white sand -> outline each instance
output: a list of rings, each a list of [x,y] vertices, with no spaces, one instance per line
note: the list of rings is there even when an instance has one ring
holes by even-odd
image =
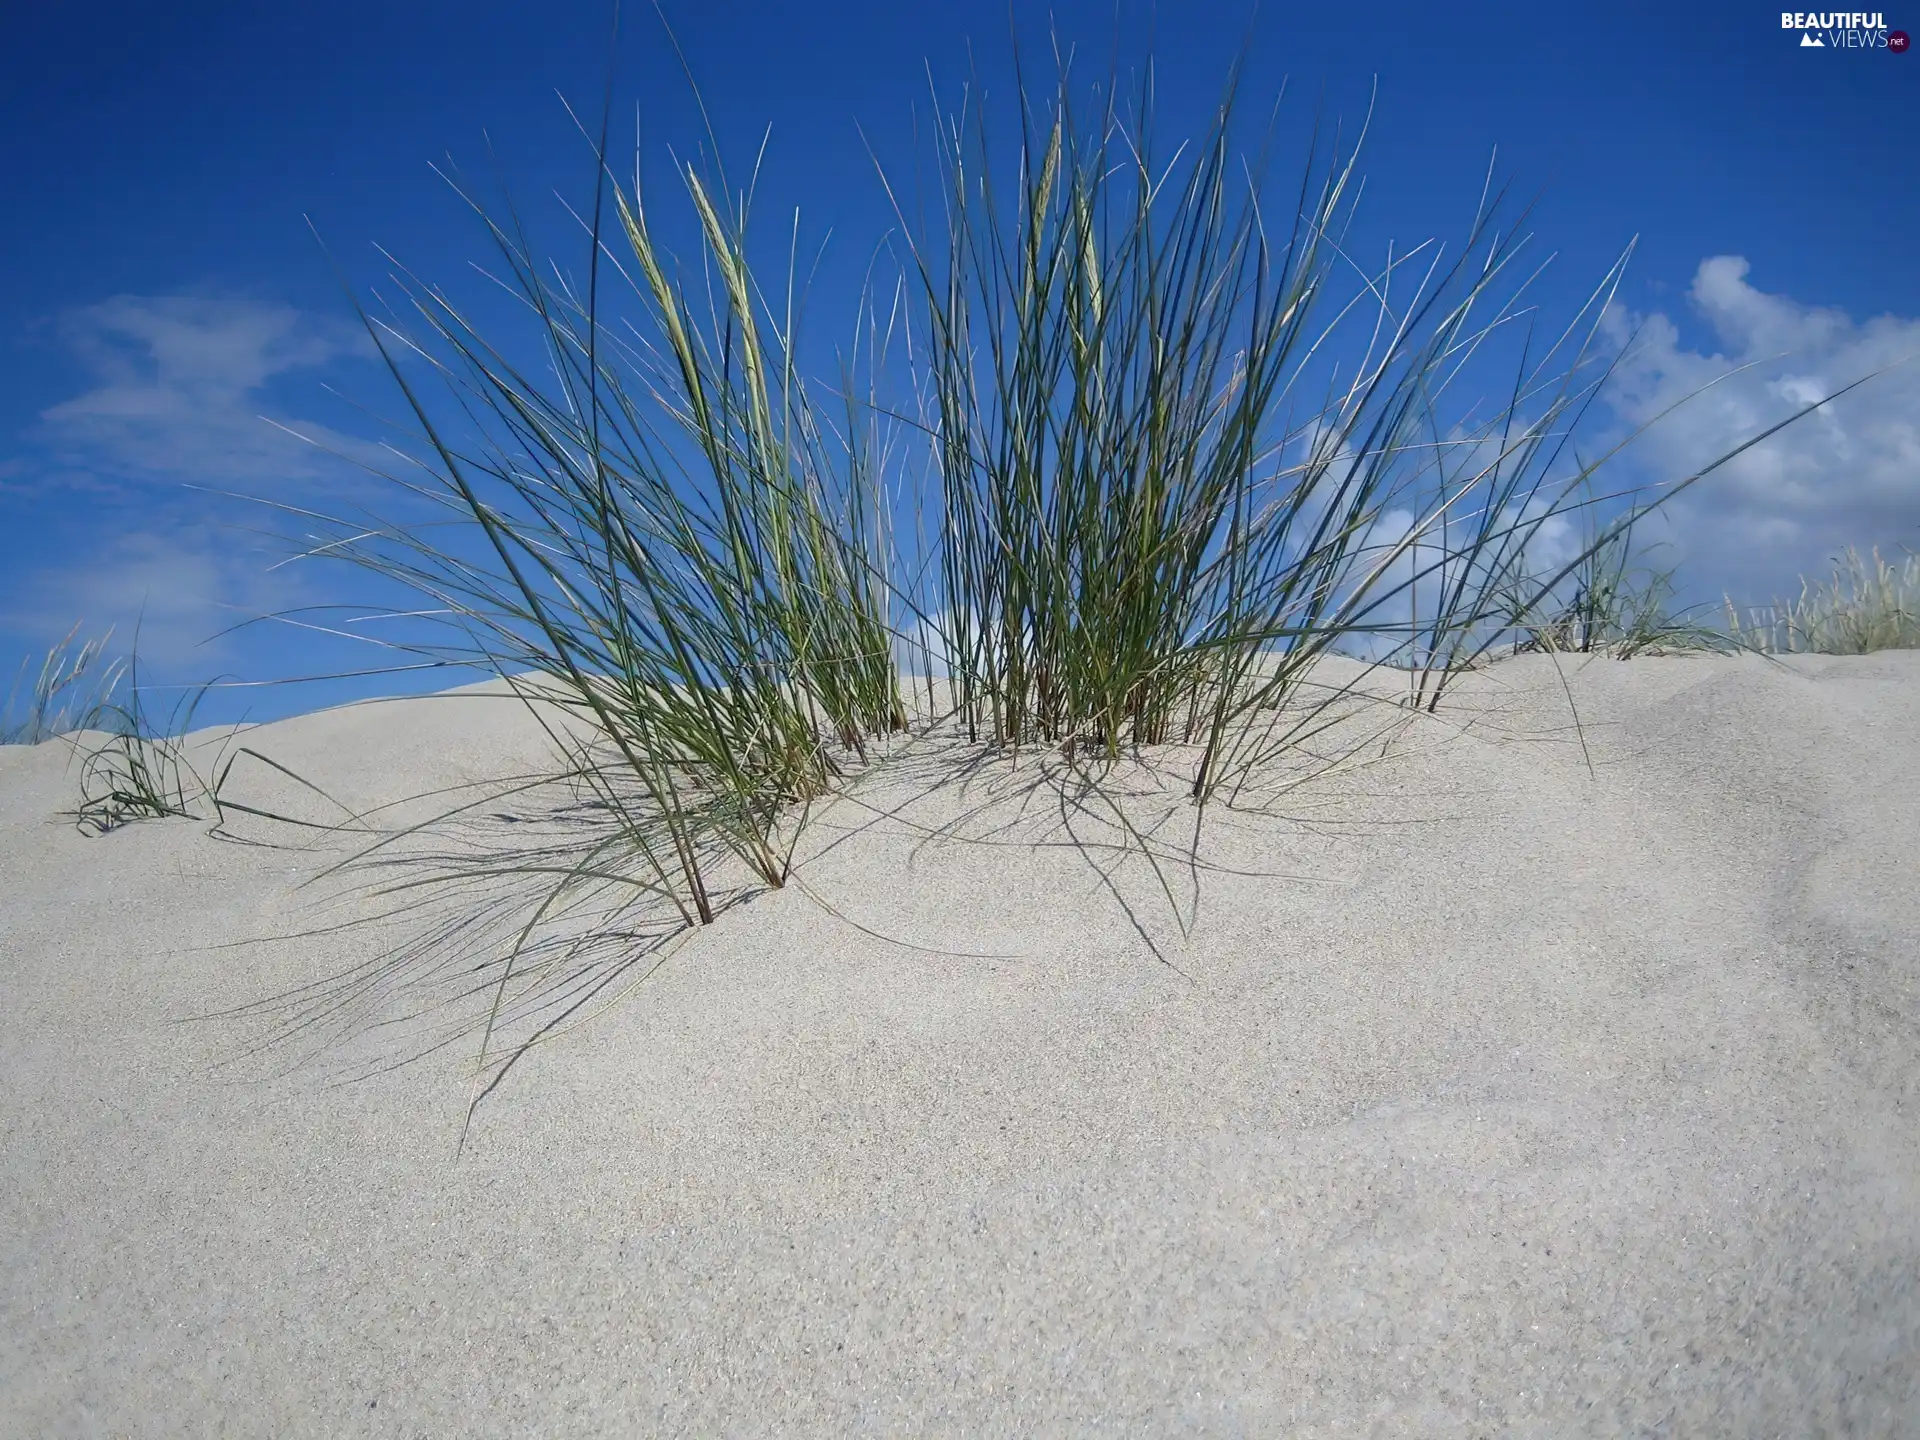
[[[1552,668],[1530,659],[1475,677],[1439,724],[1414,729],[1396,759],[1296,791],[1281,818],[1222,821],[1208,851],[1221,864],[1297,877],[1207,874],[1197,928],[1181,940],[1137,861],[1114,880],[1170,963],[1155,960],[1080,851],[912,841],[868,826],[807,867],[808,884],[859,924],[927,947],[1011,958],[942,957],[862,934],[791,889],[725,914],[607,1015],[532,1052],[483,1106],[456,1160],[473,1044],[346,1086],[343,1068],[407,1052],[408,1026],[386,1027],[276,1078],[282,1050],[236,1059],[257,1026],[184,1021],[380,955],[388,930],[234,947],[311,922],[291,889],[322,857],[212,839],[194,824],[142,824],[90,841],[57,816],[72,801],[59,745],[0,754],[0,1434],[316,1436],[759,1432],[1920,1435],[1920,652],[1858,659],[1601,661],[1569,672],[1596,773],[1589,773]],[[303,718],[254,731],[249,740],[358,805],[523,766],[538,749],[510,705],[431,699]],[[813,836],[823,846],[859,812],[840,806]]]

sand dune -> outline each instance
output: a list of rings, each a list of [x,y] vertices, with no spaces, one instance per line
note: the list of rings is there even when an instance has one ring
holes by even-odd
[[[1184,936],[1151,868],[1101,847],[1109,828],[1021,770],[920,792],[939,755],[876,772],[810,832],[806,885],[736,905],[601,1016],[528,1052],[482,1106],[457,1159],[475,1046],[464,1041],[397,1068],[436,1020],[369,1025],[458,982],[444,975],[349,1023],[317,1057],[288,1042],[257,1051],[262,1019],[194,1020],[382,957],[410,919],[288,940],[359,893],[296,887],[337,852],[220,839],[182,822],[76,834],[62,746],[0,749],[0,1434],[394,1435],[668,1433],[1917,1434],[1920,1419],[1920,652],[1857,658],[1674,658],[1490,668],[1380,760],[1303,783],[1256,813],[1209,820],[1205,870],[1162,877],[1198,918]],[[258,728],[247,739],[358,808],[528,767],[541,736],[511,704],[467,697],[357,707]],[[1122,777],[1142,815],[1185,816],[1140,773]]]

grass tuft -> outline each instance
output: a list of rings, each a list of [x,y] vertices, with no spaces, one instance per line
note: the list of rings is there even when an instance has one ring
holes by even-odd
[[[510,202],[493,212],[456,177],[451,181],[493,242],[501,282],[530,320],[543,367],[521,368],[444,293],[395,265],[411,321],[362,315],[417,423],[416,475],[394,476],[427,514],[407,521],[311,516],[310,553],[349,560],[430,600],[426,618],[446,636],[393,643],[444,664],[487,667],[508,680],[571,758],[554,780],[587,787],[620,824],[619,839],[581,862],[596,872],[626,866],[644,892],[668,899],[690,925],[715,917],[714,856],[733,857],[766,886],[786,883],[799,819],[872,745],[906,724],[888,623],[878,476],[854,429],[831,426],[794,370],[795,283],[770,302],[746,264],[748,204],[686,167],[679,178],[703,242],[704,285],[690,285],[655,242],[645,196],[610,173],[602,124],[593,205],[581,220],[590,249],[583,284],[539,264]],[[622,327],[608,323],[609,293],[619,289],[630,300]]]
[[[0,715],[0,744],[37,744],[93,725],[103,705],[119,686],[125,663],[104,656],[112,632],[77,643],[81,628],[78,623],[62,640],[50,647],[37,672],[28,680],[28,663],[23,661]]]
[[[1636,656],[1708,651],[1723,653],[1738,647],[1738,641],[1710,625],[1668,608],[1675,593],[1674,570],[1654,570],[1634,549],[1631,520],[1623,527],[1609,527],[1606,535],[1590,548],[1566,581],[1572,585],[1569,594],[1541,596],[1515,605],[1511,618],[1514,654],[1533,652],[1603,655],[1626,660]]]
[[[218,794],[223,773],[208,778],[194,765],[189,737],[194,715],[209,686],[203,685],[183,695],[163,722],[147,708],[139,679],[137,645],[119,678],[125,682],[96,706],[85,729],[103,735],[75,743],[80,763],[78,825],[84,833],[97,836],[138,820],[172,818],[220,819]]]
[[[1901,565],[1890,564],[1874,549],[1869,559],[1850,546],[1836,562],[1833,573],[1824,584],[1803,579],[1800,596],[1793,602],[1749,609],[1744,618],[1730,600],[1726,601],[1730,632],[1741,644],[1764,653],[1865,654],[1887,649],[1920,648],[1920,556],[1909,552]]]
[[[1082,107],[1065,79],[1044,105],[1022,92],[1012,157],[1003,156],[979,112],[951,113],[939,133],[945,207],[937,222],[915,227],[896,196],[920,304],[918,389],[940,489],[934,588],[913,607],[939,619],[968,734],[1002,748],[1042,744],[1109,766],[1128,748],[1179,742],[1200,746],[1190,785],[1196,801],[1231,793],[1322,723],[1318,709],[1293,704],[1317,658],[1345,654],[1406,671],[1413,705],[1434,708],[1452,676],[1492,651],[1519,616],[1546,642],[1598,643],[1597,608],[1627,627],[1608,647],[1678,643],[1684,629],[1620,585],[1582,587],[1576,615],[1540,618],[1582,571],[1609,566],[1637,512],[1600,525],[1599,463],[1570,456],[1568,441],[1605,378],[1598,326],[1622,275],[1624,256],[1561,329],[1539,332],[1520,259],[1527,239],[1491,189],[1458,250],[1423,245],[1364,272],[1345,247],[1358,195],[1357,148],[1310,154],[1299,184],[1278,201],[1235,147],[1234,82],[1200,140],[1163,159],[1153,133],[1150,83],[1125,112],[1113,94]],[[1571,515],[1590,519],[1587,546],[1557,572],[1543,573],[1537,540]]]

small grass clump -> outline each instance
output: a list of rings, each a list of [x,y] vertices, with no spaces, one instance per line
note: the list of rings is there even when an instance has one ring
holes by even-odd
[[[27,672],[24,664],[5,708],[0,744],[35,744],[54,739],[69,739],[79,762],[80,801],[75,817],[82,832],[98,835],[135,820],[168,817],[219,819],[218,781],[202,777],[190,759],[187,735],[206,685],[186,694],[164,723],[156,723],[139,680],[137,647],[125,657],[107,658],[111,632],[80,643],[78,624],[46,654],[29,688],[23,714],[15,710]]]
[[[1729,631],[1741,645],[1765,653],[1865,654],[1887,649],[1920,648],[1920,556],[1909,552],[1898,566],[1883,559],[1876,548],[1868,558],[1849,546],[1824,584],[1803,579],[1800,596],[1792,602],[1749,610],[1744,618],[1729,598],[1727,605]]]
[[[99,733],[77,742],[80,800],[75,819],[82,832],[97,836],[138,820],[174,818],[220,819],[219,791],[227,767],[219,766],[215,775],[204,775],[194,763],[189,735],[195,714],[209,687],[202,685],[185,693],[162,723],[148,708],[140,682],[137,649],[128,658],[113,690],[90,713],[86,731]]]
[[[1631,516],[1624,525],[1608,527],[1606,534],[1589,548],[1565,583],[1571,590],[1515,603],[1510,615],[1514,654],[1531,652],[1603,655],[1624,660],[1637,656],[1707,651],[1721,653],[1737,648],[1737,641],[1707,624],[1669,609],[1675,593],[1674,570],[1655,570],[1634,547]]]
[[[105,657],[111,632],[80,642],[81,625],[77,624],[62,640],[51,646],[30,681],[27,661],[23,662],[0,714],[0,744],[36,744],[92,726],[108,698],[119,688],[125,663]]]
[[[26,713],[6,726],[0,743],[35,744],[54,739],[67,740],[79,769],[79,804],[73,816],[82,832],[96,836],[141,819],[190,818],[221,822],[229,810],[265,813],[225,802],[221,794],[235,762],[245,755],[306,785],[274,761],[247,747],[224,744],[213,748],[211,768],[203,772],[193,757],[208,748],[189,739],[194,719],[211,683],[187,690],[163,721],[150,710],[140,676],[137,642],[125,657],[106,658],[109,633],[77,645],[78,625],[45,656],[32,687]]]

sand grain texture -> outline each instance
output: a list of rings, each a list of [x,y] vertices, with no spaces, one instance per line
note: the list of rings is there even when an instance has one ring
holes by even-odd
[[[221,841],[188,824],[143,824],[88,841],[58,815],[72,801],[59,745],[0,753],[0,1431],[8,1435],[379,1435],[677,1433],[1920,1434],[1920,653],[1851,659],[1674,658],[1568,665],[1591,771],[1549,662],[1496,665],[1388,760],[1296,790],[1274,816],[1225,818],[1209,840],[1210,872],[1194,932],[1153,957],[1080,851],[928,842],[829,812],[807,883],[862,926],[955,956],[888,944],[788,890],[736,907],[603,1018],[532,1052],[482,1108],[456,1161],[471,1045],[347,1086],[322,1062],[275,1077],[263,1058],[233,1064],[243,1027],[185,1019],[285,989],[380,943],[370,932],[270,946],[231,943],[298,929],[314,854]],[[439,700],[357,708],[261,728],[250,741],[360,805],[527,765],[538,738],[510,707]],[[1138,865],[1115,880],[1161,935]],[[890,805],[912,787],[886,779],[861,793]]]

